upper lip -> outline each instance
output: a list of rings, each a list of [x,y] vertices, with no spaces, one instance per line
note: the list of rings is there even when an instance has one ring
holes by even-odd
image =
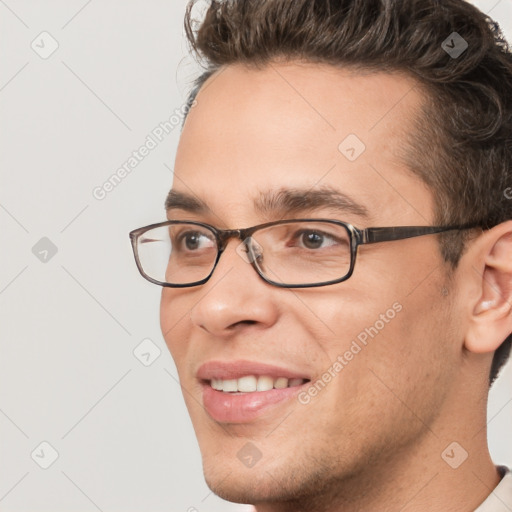
[[[213,360],[205,363],[200,366],[197,372],[197,378],[206,381],[210,381],[213,379],[220,379],[224,380],[237,379],[242,377],[251,375],[260,376],[268,376],[274,378],[284,377],[290,379],[298,378],[310,380],[310,377],[304,373],[299,372],[275,365],[246,360],[228,361]]]

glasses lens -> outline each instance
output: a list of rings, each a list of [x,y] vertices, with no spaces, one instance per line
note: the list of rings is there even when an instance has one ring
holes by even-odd
[[[294,285],[319,284],[341,279],[349,273],[351,264],[351,239],[349,231],[344,226],[324,221],[311,222],[292,222],[273,226],[257,231],[252,240],[252,245],[255,256],[255,262],[262,274],[272,281],[282,284]]]
[[[173,224],[157,227],[147,231],[139,237],[137,247],[140,265],[147,276],[161,283],[176,284],[189,284],[203,280],[210,274],[214,266],[217,255],[217,246],[214,233],[209,229],[193,224]]]

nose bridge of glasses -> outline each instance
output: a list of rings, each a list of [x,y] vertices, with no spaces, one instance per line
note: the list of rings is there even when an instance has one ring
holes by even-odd
[[[225,250],[230,239],[234,238],[238,240],[239,242],[236,248],[236,253],[247,263],[252,263],[261,256],[261,249],[259,245],[252,237],[255,228],[244,229],[226,230],[217,232],[218,248],[218,252],[221,253]]]
[[[245,241],[243,235],[244,235],[243,230],[239,229],[232,230],[227,230],[219,231],[217,234],[218,246],[218,250],[221,252],[226,248],[227,244],[230,239],[235,238],[241,241]]]

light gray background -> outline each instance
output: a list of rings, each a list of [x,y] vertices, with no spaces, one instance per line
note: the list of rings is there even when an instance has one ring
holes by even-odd
[[[199,451],[177,382],[176,370],[159,331],[158,307],[160,289],[144,281],[136,271],[127,235],[131,229],[164,219],[163,200],[172,183],[172,167],[180,128],[173,129],[102,201],[93,197],[93,190],[104,183],[184,101],[190,67],[180,62],[186,54],[182,26],[186,1],[54,0],[50,1],[0,0],[0,226],[2,234],[0,268],[0,511],[197,511],[202,512],[246,510],[244,506],[228,504],[211,494],[203,480]],[[491,393],[489,409],[489,438],[495,462],[512,465],[512,373],[510,365]],[[512,0],[476,1],[483,11],[490,11],[512,38]],[[133,350],[146,339],[142,352],[150,351],[152,364],[146,366],[134,356]],[[59,455],[47,470],[39,466],[51,462],[52,452],[45,440]],[[58,49],[46,59],[41,57],[56,42]],[[47,241],[39,242],[46,236],[58,250],[54,256]]]

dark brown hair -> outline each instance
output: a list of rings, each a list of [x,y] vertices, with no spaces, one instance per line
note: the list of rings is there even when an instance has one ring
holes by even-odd
[[[187,7],[185,29],[192,49],[207,68],[197,80],[188,101],[190,108],[203,84],[224,65],[239,64],[260,68],[276,60],[299,60],[342,67],[354,67],[362,70],[407,73],[421,88],[426,98],[403,157],[410,169],[424,181],[433,193],[436,210],[436,225],[474,223],[486,229],[512,218],[512,195],[505,192],[512,184],[512,53],[497,24],[465,0],[211,0],[203,20],[196,26],[192,13],[197,0],[192,0]],[[456,267],[464,249],[464,234],[451,232],[440,237],[442,255],[452,268]],[[512,336],[509,336],[495,353],[490,374],[490,384],[509,357]],[[450,52],[450,48],[463,49],[466,43],[468,47],[459,55]]]

